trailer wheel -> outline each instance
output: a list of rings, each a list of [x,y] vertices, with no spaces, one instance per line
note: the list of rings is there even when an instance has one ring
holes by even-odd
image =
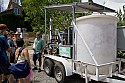
[[[49,59],[45,59],[43,64],[43,68],[45,72],[48,76],[52,76],[53,74],[54,65],[52,61]]]
[[[66,80],[66,73],[63,65],[61,64],[56,64],[54,70],[54,76],[57,82],[60,83],[64,83]]]

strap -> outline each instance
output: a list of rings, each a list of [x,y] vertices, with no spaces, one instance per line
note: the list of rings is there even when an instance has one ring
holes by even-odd
[[[16,60],[16,64],[18,60],[18,59],[20,55],[20,54],[24,48],[22,46],[19,50],[19,52],[18,56]]]

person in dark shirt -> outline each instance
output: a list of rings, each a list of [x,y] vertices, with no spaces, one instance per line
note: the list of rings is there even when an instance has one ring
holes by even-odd
[[[13,40],[14,34],[13,30],[12,32],[11,30],[8,34],[7,40],[8,44],[11,49],[11,52],[8,57],[9,58],[9,62],[12,63],[14,63],[15,55],[16,46],[15,45]]]
[[[6,77],[7,78],[9,78],[10,74],[9,70],[8,69],[10,65],[9,62],[8,57],[6,51],[11,52],[11,50],[7,42],[7,38],[3,35],[5,35],[7,30],[8,30],[7,26],[4,24],[0,24],[0,83],[2,83],[2,75],[3,73]],[[8,83],[13,83],[11,81]],[[5,79],[5,80],[6,80],[7,79]]]

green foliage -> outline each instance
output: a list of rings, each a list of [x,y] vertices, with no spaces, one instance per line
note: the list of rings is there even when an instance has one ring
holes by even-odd
[[[44,25],[44,16],[43,3],[44,0],[36,0],[38,1],[32,0],[27,0],[23,1],[23,8],[26,15],[25,20],[26,21],[27,21],[31,22],[31,26],[32,26],[34,30],[39,30],[40,28],[41,27],[42,27],[42,31],[44,31],[44,27],[41,25]]]
[[[52,23],[53,21],[53,27],[54,31],[56,29],[62,30],[66,29],[70,26],[71,26],[72,17],[72,13],[68,13],[64,11],[50,10],[52,11],[46,13],[50,13],[46,16],[52,18],[53,19]],[[75,17],[76,18],[80,16],[83,16],[87,14],[76,14]],[[49,27],[49,26],[48,25],[48,27]]]
[[[57,4],[63,4],[75,2],[77,2],[80,0],[36,0],[38,1],[32,0],[24,0],[22,4],[23,6],[24,11],[26,15],[25,17],[25,21],[27,21],[31,22],[31,25],[34,31],[35,32],[39,30],[43,32],[44,32],[44,26],[45,28],[44,24],[45,20],[44,15],[45,17],[45,13],[44,10],[45,12],[44,6],[47,6]],[[47,11],[47,26],[48,27],[49,27],[49,21],[50,17],[53,19],[54,25],[57,25],[53,28],[59,28],[63,27],[59,25],[61,24],[62,26],[63,24],[65,28],[66,27],[70,24],[71,24],[71,19],[69,17],[71,16],[68,16],[65,12],[61,13],[63,12],[51,11],[48,13]],[[62,24],[60,23],[59,22],[59,21],[63,21]],[[47,32],[48,30],[48,28],[47,28]],[[65,24],[67,23],[68,25]]]
[[[121,8],[117,13],[116,15],[118,18],[119,19],[118,26],[125,26],[125,11],[124,14],[122,13]]]
[[[117,58],[125,58],[125,54],[121,51],[117,51]]]

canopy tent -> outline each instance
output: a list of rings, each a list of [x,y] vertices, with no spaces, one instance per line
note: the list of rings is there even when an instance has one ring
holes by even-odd
[[[54,9],[63,11],[72,12],[74,6],[75,10],[75,13],[82,13],[86,11],[99,12],[116,12],[116,11],[107,7],[100,5],[96,3],[82,2],[74,2],[76,3],[68,4],[64,4],[60,5],[59,3],[59,5],[45,6],[45,8],[51,10],[49,9]]]

